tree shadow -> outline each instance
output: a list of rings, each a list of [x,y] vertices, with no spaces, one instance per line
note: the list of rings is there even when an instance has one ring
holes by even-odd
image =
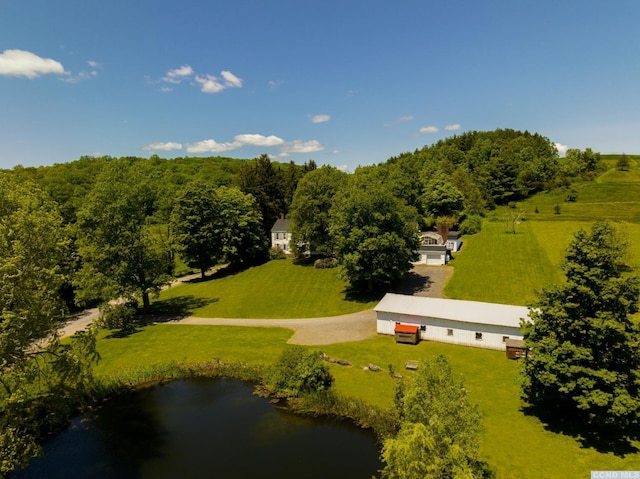
[[[218,268],[212,273],[203,277],[199,277],[184,281],[184,283],[191,284],[196,284],[210,281],[234,275],[250,268],[258,264],[242,263],[238,263],[236,264],[230,264],[223,267]]]
[[[187,295],[178,297],[154,301],[147,310],[138,312],[137,323],[143,325],[147,325],[153,323],[159,323],[179,320],[192,315],[195,310],[219,301],[219,298],[198,298],[191,295]]]
[[[617,456],[622,457],[640,452],[639,448],[631,442],[640,440],[640,431],[628,436],[622,436],[619,431],[611,429],[595,429],[591,426],[576,419],[575,415],[562,410],[530,405],[525,405],[520,410],[527,416],[533,416],[539,419],[545,429],[556,434],[560,434],[571,437],[581,444],[581,448],[594,449],[600,453],[612,453]]]
[[[377,301],[381,300],[384,295],[386,291],[382,290],[367,291],[364,287],[352,286],[344,289],[342,292],[346,301],[361,303],[368,303],[373,301]]]
[[[414,295],[418,293],[423,293],[429,291],[433,282],[429,276],[417,274],[416,272],[410,271],[403,280],[393,283],[388,291],[395,293],[411,295]]]

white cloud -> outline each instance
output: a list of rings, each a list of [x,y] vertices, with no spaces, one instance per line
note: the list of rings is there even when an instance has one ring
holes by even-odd
[[[195,81],[201,85],[201,91],[205,93],[218,93],[225,89],[225,86],[221,83],[218,80],[215,76],[210,75],[206,75],[205,77],[196,76]]]
[[[208,74],[197,74],[190,65],[186,64],[178,68],[168,71],[165,76],[160,80],[166,84],[160,90],[164,92],[172,91],[171,85],[182,83],[184,81],[193,79],[199,85],[202,92],[207,93],[218,93],[228,88],[241,88],[244,81],[229,71],[221,71],[221,78]]]
[[[21,50],[12,50],[6,49],[0,56],[0,75],[19,76],[23,76],[32,79],[44,74],[66,74],[64,68],[60,62],[47,58],[42,58],[30,52]]]
[[[387,123],[384,124],[385,127],[390,127],[395,125],[401,123],[413,120],[415,116],[411,115],[407,115],[399,118],[391,122]]]
[[[336,165],[336,169],[337,169],[344,172],[348,172],[349,170],[348,166],[345,164],[337,166]]]
[[[456,131],[460,130],[461,126],[460,124],[451,124],[445,126],[445,130],[450,131]]]
[[[239,143],[257,146],[275,146],[283,144],[284,140],[278,137],[273,135],[266,137],[262,135],[256,134],[243,134],[234,136],[234,140]]]
[[[161,142],[159,143],[153,143],[145,146],[144,145],[142,149],[146,151],[155,151],[153,150],[159,151],[182,150],[182,144],[174,142]]]
[[[418,131],[419,134],[427,134],[436,133],[440,130],[437,127],[433,126],[428,126],[426,127],[420,128]]]
[[[316,140],[312,140],[305,142],[298,140],[293,141],[285,143],[280,149],[280,156],[287,156],[293,153],[311,153],[321,151],[325,148]]]
[[[223,143],[218,143],[212,139],[205,140],[187,145],[187,152],[192,153],[205,153],[210,152],[215,153],[219,153],[231,150],[238,148],[243,145],[239,142]]]
[[[271,89],[275,89],[284,84],[284,81],[280,80],[272,80],[268,81],[268,84]]]
[[[331,118],[331,116],[326,114],[319,114],[311,117],[311,121],[314,123],[321,123],[329,121]]]
[[[228,87],[241,88],[242,86],[242,81],[241,79],[237,77],[229,71],[221,71],[221,75],[225,80],[225,86]]]
[[[567,145],[563,145],[559,143],[554,143],[555,146],[560,156],[564,156],[566,153],[568,149],[568,147]]]
[[[191,66],[187,65],[182,65],[184,66],[168,71],[163,80],[165,82],[177,84],[190,77],[195,73]]]
[[[222,71],[221,74],[224,81],[222,81],[215,76],[207,74],[203,76],[196,75],[195,81],[201,85],[201,91],[205,93],[218,93],[228,88],[242,88],[242,80],[237,77],[228,71]]]
[[[66,78],[62,78],[62,80],[69,83],[77,83],[81,81],[88,80],[94,78],[98,76],[98,70],[101,66],[98,62],[90,60],[86,62],[91,68],[91,70],[83,70],[77,73],[68,72]]]

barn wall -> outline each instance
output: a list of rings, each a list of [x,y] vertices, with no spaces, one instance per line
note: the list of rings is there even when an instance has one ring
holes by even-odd
[[[514,339],[522,339],[522,334],[519,327],[514,327],[464,322],[439,318],[414,316],[395,313],[377,312],[377,333],[393,335],[396,322],[414,325],[425,326],[425,330],[420,332],[421,339],[482,348],[501,350],[507,349],[503,341],[505,336]],[[476,332],[482,333],[482,340],[476,339]],[[448,330],[453,330],[450,336]]]

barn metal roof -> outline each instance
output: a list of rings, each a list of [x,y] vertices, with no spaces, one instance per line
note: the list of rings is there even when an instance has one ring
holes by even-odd
[[[393,313],[406,315],[438,318],[472,323],[516,327],[520,327],[520,318],[528,318],[529,312],[528,307],[481,302],[424,297],[387,293],[374,309],[377,312]]]

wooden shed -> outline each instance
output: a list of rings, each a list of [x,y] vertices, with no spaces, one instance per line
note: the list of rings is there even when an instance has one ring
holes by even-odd
[[[507,358],[512,359],[525,358],[528,356],[528,352],[523,340],[517,339],[506,339],[505,342],[506,350],[506,354]]]
[[[415,325],[411,325],[396,323],[394,331],[396,343],[400,343],[417,344],[419,340],[419,326]]]

